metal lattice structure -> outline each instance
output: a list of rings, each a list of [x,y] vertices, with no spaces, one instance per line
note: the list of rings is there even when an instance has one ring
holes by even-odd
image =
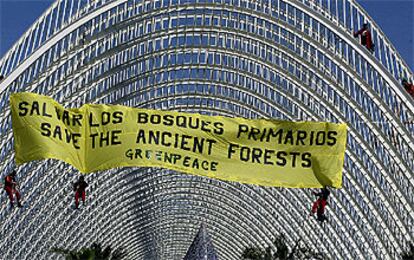
[[[311,120],[349,123],[349,131],[342,190],[332,191],[328,212],[330,221],[321,228],[307,216],[313,199],[309,190],[258,187],[188,175],[162,169],[134,168],[115,169],[88,175],[88,202],[81,211],[73,211],[73,196],[70,183],[77,179],[77,171],[66,164],[52,160],[32,162],[19,167],[18,174],[25,207],[21,209],[10,209],[5,194],[1,197],[0,232],[0,256],[5,259],[48,259],[58,256],[48,252],[51,247],[78,249],[94,242],[125,248],[130,259],[183,259],[201,222],[206,222],[219,259],[239,259],[244,247],[270,245],[276,234],[285,233],[290,247],[299,239],[310,248],[332,259],[396,259],[414,237],[414,101],[398,83],[402,77],[413,79],[413,74],[379,27],[354,0],[136,0],[56,0],[0,61],[0,73],[6,77],[0,84],[0,163],[3,178],[14,166],[13,142],[9,102],[10,92],[29,91],[51,96],[68,107],[78,107],[85,103],[112,103],[130,106],[252,118],[274,118],[290,120]],[[373,55],[351,35],[365,22],[369,23],[376,48]]]

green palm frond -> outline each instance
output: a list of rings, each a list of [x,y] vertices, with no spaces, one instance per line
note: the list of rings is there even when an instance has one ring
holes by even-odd
[[[414,244],[412,243],[409,244],[409,248],[405,253],[404,251],[401,255],[402,260],[414,260]]]
[[[51,248],[50,251],[51,252],[64,255],[67,260],[121,260],[126,257],[126,253],[123,249],[119,249],[113,250],[110,246],[106,246],[103,250],[101,244],[97,243],[93,243],[91,247],[87,248],[83,248],[78,251],[59,248]]]
[[[315,252],[300,243],[300,240],[296,241],[294,246],[290,251],[287,244],[285,234],[281,234],[276,236],[273,243],[273,247],[266,247],[264,250],[260,248],[252,247],[247,248],[243,251],[242,256],[243,259],[256,260],[285,260],[308,259],[316,259],[323,260],[327,257],[323,254]]]

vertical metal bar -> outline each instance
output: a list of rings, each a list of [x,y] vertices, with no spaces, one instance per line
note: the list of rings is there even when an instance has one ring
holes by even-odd
[[[60,17],[60,8],[61,0],[59,0],[57,3],[57,15],[55,20],[55,24],[53,32],[55,32],[59,29],[58,28]]]
[[[384,49],[385,53],[386,65],[387,69],[390,70],[390,64],[388,54],[389,56],[389,49],[386,43],[384,46]]]
[[[349,30],[347,29],[351,26],[348,24],[348,20],[347,17],[351,15],[349,14],[347,14],[347,4],[348,0],[343,0],[343,9],[342,13],[343,13],[344,24],[347,31]]]
[[[19,45],[15,45],[15,47],[13,49],[13,53],[12,57],[13,57],[11,65],[11,69],[14,69],[15,68],[15,64],[18,56],[18,53]]]
[[[73,18],[73,14],[74,0],[71,0],[70,7],[68,15],[69,15],[68,23],[71,23]]]
[[[21,51],[19,52],[19,56],[18,60],[21,61],[24,59],[24,56],[22,60],[22,54],[26,52],[23,50],[27,50],[27,46],[29,43],[29,39],[27,38],[31,35],[30,34],[26,34],[24,37],[23,41],[21,43]]]
[[[46,21],[46,17],[48,16],[45,16],[42,22],[42,26],[40,34],[40,41],[43,42],[43,37],[45,29]]]
[[[327,3],[327,13],[331,19],[332,20],[331,5],[331,1],[333,0],[328,0]]]
[[[41,45],[41,41],[39,39],[38,41],[39,31],[40,27],[38,23],[36,24],[36,28],[33,30],[34,36],[31,52],[32,53]]]
[[[80,9],[81,4],[82,0],[76,0],[78,4],[77,3],[76,12],[75,19],[79,18],[80,14],[81,14]]]
[[[340,17],[338,4],[338,0],[335,0],[335,16],[337,21],[337,25],[340,26],[341,24],[340,20],[339,16]],[[341,1],[343,0],[339,0]]]
[[[350,3],[350,23],[351,23],[350,25],[353,31],[355,31],[356,27],[355,29],[354,18],[354,7],[351,1]]]
[[[64,1],[63,12],[61,22],[62,20],[61,24],[65,24],[66,13],[67,5],[68,0],[62,0]]]
[[[98,31],[102,31],[103,29],[102,30],[102,25],[104,21],[103,20],[103,15],[101,15],[103,14],[99,15],[98,30]]]
[[[48,38],[50,35],[51,31],[53,14],[55,10],[55,8],[53,7],[50,12],[49,17],[49,22],[47,32],[46,38]]]
[[[391,72],[395,78],[395,68],[394,64],[395,58],[394,58],[395,56],[393,52],[390,52],[391,66]],[[392,50],[391,47],[390,49]]]
[[[376,58],[381,62],[379,63],[383,64],[382,51],[382,41],[380,37],[380,35],[378,35],[376,45],[376,49],[378,53],[378,57]]]

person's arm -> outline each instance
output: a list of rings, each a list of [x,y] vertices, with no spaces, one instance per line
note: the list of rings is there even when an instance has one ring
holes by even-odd
[[[404,83],[403,85],[406,91],[412,90],[411,89],[411,84],[407,82],[408,83]]]
[[[322,192],[313,192],[314,195],[318,197],[322,196]]]
[[[363,29],[358,30],[360,31],[354,32],[354,34],[353,34],[355,38],[359,36],[361,34],[363,34],[361,33],[365,30]]]
[[[373,51],[373,45],[371,32],[368,30],[367,29],[366,35],[367,39],[366,37],[367,41],[367,48],[372,51]]]
[[[6,176],[5,179],[4,183],[5,181],[5,185],[9,185],[7,184],[11,182],[10,179],[11,177],[10,176]]]
[[[11,180],[10,181],[13,187],[19,186],[18,185],[17,180],[16,182],[14,178],[10,178]]]
[[[410,95],[414,98],[414,85],[411,83],[408,84],[408,89],[407,90]]]

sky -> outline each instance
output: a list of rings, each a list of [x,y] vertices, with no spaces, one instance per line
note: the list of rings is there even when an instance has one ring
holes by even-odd
[[[380,27],[401,55],[411,69],[414,72],[414,46],[413,42],[414,32],[414,0],[358,0],[358,2],[368,13]]]
[[[414,46],[413,42],[414,28],[414,0],[359,0],[360,5],[365,9],[381,28],[397,49],[412,70],[414,70]],[[0,57],[2,57],[7,51],[42,13],[50,6],[53,1],[49,0],[0,0]]]

